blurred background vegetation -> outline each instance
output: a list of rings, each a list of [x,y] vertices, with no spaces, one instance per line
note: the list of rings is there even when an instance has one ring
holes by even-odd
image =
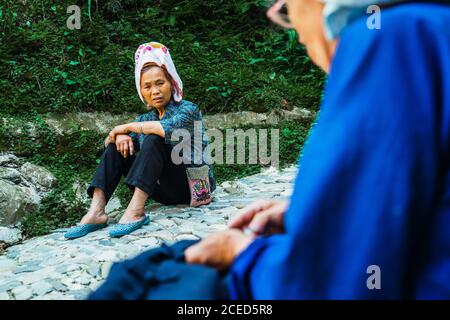
[[[75,180],[89,181],[101,154],[103,137],[94,132],[82,130],[73,132],[62,139],[55,136],[43,119],[48,117],[75,112],[107,111],[116,114],[127,112],[138,114],[146,112],[134,86],[134,53],[139,44],[150,41],[159,41],[169,48],[175,64],[184,84],[185,98],[198,104],[204,114],[244,111],[266,112],[278,108],[291,109],[295,106],[314,110],[318,109],[325,77],[323,73],[313,65],[292,30],[283,30],[271,24],[265,15],[270,2],[265,0],[97,0],[82,1],[30,0],[1,0],[0,9],[0,117],[14,118],[18,127],[24,122],[32,122],[39,132],[33,137],[24,126],[19,136],[12,135],[12,128],[2,125],[0,132],[0,152],[7,151],[12,152],[52,171],[58,179],[58,185],[37,211],[29,214],[22,223],[25,233],[30,236],[38,235],[60,226],[67,226],[79,220],[86,208],[74,201],[72,185]],[[280,122],[276,127],[280,129],[280,161],[283,166],[294,163],[309,129],[310,121],[296,123]],[[261,166],[215,166],[219,182],[258,172]],[[81,30],[69,30],[65,24],[71,14],[66,11],[69,5],[78,5],[81,9]],[[117,193],[124,204],[130,194],[122,186]]]

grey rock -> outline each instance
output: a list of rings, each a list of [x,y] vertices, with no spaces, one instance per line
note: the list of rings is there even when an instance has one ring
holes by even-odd
[[[123,244],[125,245],[121,245],[117,246],[118,253],[120,260],[133,258],[144,250],[150,247],[144,247],[138,246],[131,244]]]
[[[202,220],[205,222],[209,224],[216,224],[221,223],[225,224],[225,221],[223,217],[221,216],[205,215]]]
[[[140,228],[136,230],[131,233],[132,236],[134,237],[138,236],[136,237],[141,237],[145,236],[150,233],[151,233],[151,231],[147,229],[141,228]]]
[[[52,285],[53,289],[62,292],[66,292],[68,290],[67,286],[66,286],[62,283],[56,280],[52,279],[47,279],[48,283]]]
[[[101,272],[100,266],[97,264],[91,264],[93,265],[89,266],[87,270],[90,275],[94,277],[100,276]]]
[[[19,163],[20,163],[20,159],[13,154],[9,153],[0,153],[0,166],[4,167],[8,167],[17,168]]]
[[[0,175],[1,179],[5,180],[11,183],[16,184],[26,183],[21,175],[20,171],[18,169],[14,168],[10,168],[0,167]]]
[[[123,210],[122,209],[118,209],[108,213],[109,223],[118,223],[123,214]]]
[[[142,246],[147,247],[154,247],[158,244],[158,240],[156,238],[152,237],[148,238],[144,238],[133,242],[133,244]]]
[[[125,244],[130,242],[129,236],[123,236],[125,237],[118,238],[114,238],[110,239],[111,242],[113,246],[117,245],[118,244]]]
[[[100,261],[116,261],[117,259],[117,252],[115,251],[109,250],[101,253],[97,256],[97,260]]]
[[[73,296],[76,300],[85,300],[89,295],[92,291],[91,289],[87,288],[85,289],[73,290],[69,292],[68,293]]]
[[[180,234],[182,235],[178,235],[175,239],[176,241],[187,240],[198,240],[199,238],[198,236],[186,234]]]
[[[208,226],[210,227],[209,228],[208,230],[216,232],[217,231],[223,231],[227,229],[227,226],[224,224],[212,224]]]
[[[201,239],[206,237],[212,233],[212,231],[201,230],[197,230],[193,232],[193,236],[194,235],[200,238]]]
[[[287,107],[282,101],[280,105],[269,112],[262,113],[251,111],[243,111],[228,113],[205,115],[203,117],[206,128],[224,129],[249,125],[271,125],[278,124],[281,120],[286,121],[297,121],[303,119],[314,119],[315,113],[307,109],[296,107]],[[132,121],[137,115],[133,113],[127,113],[115,114],[108,112],[79,112],[54,115],[45,119],[46,124],[49,126],[53,133],[57,135],[70,134],[74,132],[74,128],[78,128],[82,130],[90,130],[105,135],[115,126]],[[17,120],[13,118],[4,117],[0,119],[5,127],[15,127]],[[22,124],[30,129],[31,133],[35,135],[36,129],[36,125],[30,122],[25,122]],[[16,135],[21,135],[21,130],[14,130],[12,133]],[[12,161],[5,157],[4,159],[0,157],[0,161]]]
[[[206,115],[203,117],[206,128],[212,128],[223,129],[249,125],[255,126],[256,125],[276,124],[281,120],[286,120],[293,121],[303,119],[310,119],[314,117],[314,113],[306,109],[295,107],[291,110],[275,109],[267,113],[259,113],[251,111],[244,111],[229,113],[210,115]]]
[[[20,274],[20,278],[19,279],[25,284],[31,284],[50,277],[54,276],[54,268],[47,267],[47,268],[42,269],[37,271]]]
[[[51,266],[59,266],[63,264],[67,261],[66,257],[58,255],[60,254],[58,253],[54,253],[54,257],[48,260],[44,260],[42,263],[42,266],[46,267]]]
[[[38,265],[26,265],[18,268],[14,273],[17,274],[28,272],[33,272],[42,269],[42,267]]]
[[[187,213],[171,213],[166,217],[171,218],[176,218],[185,219],[189,218],[191,214],[190,214],[186,212]]]
[[[89,286],[89,289],[93,290],[91,291],[96,291],[103,283],[103,281],[99,281],[93,280]]]
[[[53,233],[63,233],[68,232],[66,231],[70,229],[68,228],[57,228],[59,229],[55,229],[49,232]],[[59,235],[58,236],[59,238]]]
[[[87,182],[82,182],[78,180],[75,180],[72,186],[73,193],[74,191],[75,198],[77,201],[87,205],[89,204],[90,200],[86,191],[89,185]]]
[[[65,264],[63,265],[57,266],[55,269],[55,271],[61,274],[65,274],[69,272],[73,272],[74,271],[79,270],[82,268],[78,265],[70,264]]]
[[[230,204],[228,203],[218,203],[216,204],[212,204],[208,205],[208,208],[211,210],[218,210],[230,207]]]
[[[164,227],[171,227],[177,225],[172,220],[166,219],[157,219],[159,220],[154,221],[158,224]]]
[[[91,256],[85,254],[81,252],[80,255],[75,256],[71,261],[71,263],[72,263],[80,265],[80,266],[89,264],[92,260],[95,255],[91,255]],[[81,248],[80,250],[82,250]]]
[[[15,224],[28,212],[36,209],[55,183],[56,179],[52,173],[45,168],[23,161],[12,154],[8,153],[0,153],[0,226],[6,226]]]
[[[170,242],[187,239],[192,240],[203,238],[212,233],[225,229],[228,218],[238,213],[237,207],[251,203],[256,196],[263,198],[277,195],[273,190],[291,189],[284,178],[295,174],[295,170],[287,174],[271,169],[262,174],[228,185],[244,190],[253,189],[245,194],[236,194],[223,192],[217,202],[198,208],[192,208],[184,206],[169,206],[153,205],[150,214],[152,221],[149,225],[142,227],[132,234],[117,239],[108,237],[107,230],[103,230],[73,241],[65,241],[61,234],[65,229],[50,235],[29,240],[20,245],[9,247],[0,258],[0,299],[13,299],[17,296],[10,290],[14,290],[18,297],[25,299],[84,299],[103,282],[114,262],[132,257],[151,247],[157,246],[162,242]],[[0,163],[4,163],[4,168],[18,170],[23,165],[5,159],[0,154]],[[2,170],[8,173],[8,177],[13,178],[17,173],[10,170]],[[269,185],[278,179],[279,186]]]
[[[0,257],[0,270],[1,272],[5,272],[9,271],[14,272],[17,268],[17,263],[13,260],[9,259],[5,257]]]
[[[158,231],[153,233],[152,235],[155,237],[159,238],[163,241],[172,241],[174,238],[173,234],[170,232],[166,230],[160,230]]]
[[[33,251],[34,253],[45,254],[53,250],[55,248],[50,246],[41,244],[42,245],[37,246]]]
[[[91,282],[91,277],[90,277],[86,275],[83,275],[79,277],[78,282],[79,283],[85,286],[89,285]]]
[[[120,200],[117,197],[113,196],[109,201],[105,208],[105,212],[108,214],[112,213],[114,211],[121,209],[122,207]]]
[[[31,299],[32,300],[74,300],[72,296],[65,295],[65,294],[60,292],[54,291],[51,292],[42,296],[38,296]]]
[[[19,257],[21,253],[20,250],[16,249],[16,247],[11,247],[5,252],[5,256],[11,259],[15,259]]]
[[[0,292],[0,301],[5,300],[9,300],[11,299],[8,293],[6,292]]]
[[[150,233],[155,232],[159,230],[161,230],[161,226],[155,223],[151,223],[145,226],[138,230],[143,230],[147,233]]]
[[[180,227],[176,226],[171,226],[173,227],[165,228],[164,229],[175,235],[181,233],[181,231]]]
[[[35,189],[20,186],[0,178],[0,226],[5,226],[12,225],[18,222],[27,212],[35,210],[40,202],[40,198]]]
[[[14,288],[11,292],[14,296],[16,300],[27,300],[31,298],[33,294],[31,289],[27,286],[21,286]]]
[[[135,115],[130,113],[125,113],[117,115],[106,112],[82,112],[78,113],[74,113],[59,115],[54,115],[50,118],[46,118],[46,122],[55,133],[59,135],[72,133],[75,130],[72,128],[77,128],[95,131],[102,134],[107,134],[114,126],[132,121],[135,117]]]
[[[50,189],[54,186],[57,181],[55,177],[51,172],[44,168],[30,163],[25,163],[20,170],[26,177],[30,179],[32,183],[46,190]]]
[[[203,208],[205,207],[197,208],[193,208],[189,207],[188,209],[190,213],[194,213],[193,214],[197,213],[201,213],[203,212]]]
[[[14,288],[22,285],[23,284],[19,281],[17,280],[10,280],[0,285],[0,292],[3,292],[8,291],[14,289]]]
[[[108,275],[111,268],[113,264],[112,262],[106,262],[101,265],[101,277],[105,279]]]
[[[48,282],[46,280],[43,280],[36,282],[31,285],[31,289],[33,292],[35,294],[39,296],[45,295],[53,290],[53,286]]]
[[[100,240],[99,243],[100,245],[105,246],[112,246],[114,245],[111,240]]]
[[[89,256],[90,255],[92,255],[96,253],[95,250],[94,250],[91,248],[87,248],[83,246],[80,248],[80,252],[81,252]]]
[[[237,195],[242,195],[250,191],[249,187],[242,183],[238,181],[227,181],[223,183],[222,183],[221,187],[225,190],[224,191],[230,194]]]

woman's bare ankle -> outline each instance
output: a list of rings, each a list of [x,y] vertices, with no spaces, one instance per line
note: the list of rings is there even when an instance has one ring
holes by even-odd
[[[105,210],[105,206],[97,206],[93,207],[89,208],[89,209],[87,214],[90,215],[97,216],[101,216],[106,214]]]
[[[89,210],[81,220],[80,223],[83,224],[102,224],[107,222],[108,221],[108,217],[104,209],[104,208],[100,207],[98,208],[90,208]]]
[[[145,213],[145,209],[143,208],[127,208],[120,220],[119,223],[125,223],[137,221],[142,219],[143,216],[144,218]]]

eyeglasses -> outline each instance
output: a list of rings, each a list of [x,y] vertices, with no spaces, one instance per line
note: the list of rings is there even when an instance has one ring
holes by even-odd
[[[284,0],[277,0],[269,9],[267,12],[267,16],[271,21],[280,26],[284,28],[291,29],[293,29],[293,26],[289,18],[287,13],[283,13],[282,14],[282,10],[287,12],[286,1]]]

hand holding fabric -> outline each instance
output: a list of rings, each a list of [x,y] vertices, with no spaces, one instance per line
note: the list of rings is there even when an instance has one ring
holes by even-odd
[[[251,230],[256,235],[280,233],[284,233],[284,214],[287,210],[289,206],[289,201],[285,200],[258,200],[249,205],[241,210],[240,214],[230,221],[229,226],[231,228],[237,228],[243,230],[247,228]]]
[[[232,229],[213,234],[185,250],[185,255],[186,263],[207,265],[218,269],[223,270],[229,267],[237,256],[255,239],[251,236],[245,235],[242,231],[235,229]]]

